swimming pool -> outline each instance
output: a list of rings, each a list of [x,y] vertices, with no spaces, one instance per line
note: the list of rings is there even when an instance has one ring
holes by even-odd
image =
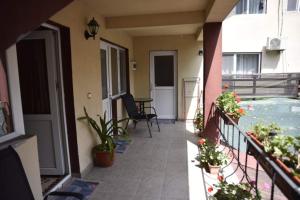
[[[250,130],[252,126],[259,122],[268,124],[273,122],[278,124],[282,129],[282,133],[287,135],[300,136],[300,99],[282,98],[267,98],[269,99],[255,100],[251,100],[243,101],[239,104],[246,110],[246,115],[241,118],[239,123],[239,127],[244,131]]]

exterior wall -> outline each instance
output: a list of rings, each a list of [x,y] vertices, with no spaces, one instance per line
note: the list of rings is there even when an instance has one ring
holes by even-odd
[[[34,196],[34,199],[39,200],[43,199],[42,192],[39,164],[37,146],[37,140],[36,136],[27,139],[23,141],[16,145],[15,149],[19,155],[20,158],[28,180],[32,191]]]
[[[267,14],[248,14],[236,15],[232,13],[223,23],[223,52],[261,52],[262,55],[261,60],[261,73],[275,73],[296,72],[300,72],[300,60],[298,57],[300,49],[300,40],[299,36],[300,28],[300,12],[287,12],[286,10],[287,0],[283,0],[283,4],[279,9],[283,11],[283,15],[281,16],[282,12],[280,11],[278,16],[279,0],[267,0]],[[282,52],[266,52],[265,47],[267,43],[267,37],[275,37],[280,36],[286,40],[286,50]],[[280,34],[281,26],[282,28],[282,34]]]
[[[134,73],[135,87],[135,95],[139,97],[150,97],[150,70],[150,51],[154,51],[157,50],[161,51],[166,50],[177,50],[177,57],[178,79],[177,83],[178,91],[177,90],[178,98],[178,118],[180,119],[184,118],[183,115],[183,98],[182,90],[183,92],[182,84],[183,78],[196,77],[201,77],[201,82],[203,75],[203,69],[202,56],[199,56],[198,52],[203,46],[202,42],[197,42],[194,35],[184,35],[180,36],[156,36],[134,37],[134,58],[137,64],[137,70],[132,73]],[[190,105],[191,101],[187,103]]]
[[[126,33],[115,31],[109,31],[105,29],[104,19],[96,13],[93,9],[88,7],[80,1],[75,1],[52,17],[51,20],[66,26],[70,28],[71,36],[71,47],[72,59],[73,77],[74,99],[75,112],[76,118],[83,115],[83,106],[85,106],[90,115],[95,117],[97,114],[102,113],[102,103],[101,80],[100,57],[100,42],[99,38],[102,37],[110,41],[123,46],[129,49],[129,60],[132,60],[133,46],[132,40]],[[89,131],[85,123],[79,122],[77,120],[76,125],[80,167],[80,171],[83,172],[92,164],[91,149],[95,144],[95,138]],[[86,40],[84,36],[84,32],[86,29],[86,23],[92,16],[99,22],[100,28],[95,40],[92,39]],[[118,116],[122,118],[123,114],[120,99],[118,102]],[[92,93],[92,98],[88,100],[87,95],[88,91]],[[134,85],[133,79],[131,79],[130,86]],[[131,73],[129,77],[133,77]]]

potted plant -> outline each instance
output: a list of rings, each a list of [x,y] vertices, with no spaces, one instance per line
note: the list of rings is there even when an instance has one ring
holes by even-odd
[[[195,117],[193,121],[193,122],[195,129],[196,129],[201,133],[203,131],[204,123],[202,111],[199,109],[198,110],[197,108]]]
[[[206,166],[211,174],[215,175],[218,174],[220,169],[222,165],[227,164],[227,159],[226,155],[222,152],[218,150],[216,145],[207,141],[204,139],[200,139],[198,143],[199,145],[200,155],[199,153],[198,159],[201,163],[202,165],[206,165]]]
[[[221,178],[223,176],[219,176],[218,178],[220,182],[219,184],[215,184],[214,187],[210,187],[209,186],[208,191],[210,194],[210,198],[208,199],[215,200],[260,200],[261,196],[259,192],[256,195],[251,192],[253,187],[248,183],[240,183],[238,184],[228,183]]]
[[[224,113],[229,117],[230,117],[237,125],[240,118],[240,117],[245,115],[245,110],[242,108],[241,108],[239,104],[240,102],[241,101],[239,96],[234,92],[225,91],[217,98],[216,103],[217,107]],[[225,120],[224,120],[226,124],[230,124],[232,125],[233,123],[225,117]]]
[[[276,123],[272,123],[268,125],[262,124],[263,123],[258,123],[253,126],[252,130],[247,132],[247,134],[251,137],[254,142],[258,144],[261,148],[268,143],[270,139],[274,137],[275,135],[280,134],[281,130],[281,129]]]
[[[99,126],[98,124],[94,119],[89,116],[87,112],[85,106],[84,108],[84,112],[85,116],[79,117],[78,120],[87,120],[89,126],[93,128],[96,133],[98,137],[98,141],[100,141],[100,144],[97,144],[92,150],[92,154],[95,166],[106,167],[108,167],[112,165],[114,161],[114,150],[116,146],[114,142],[113,135],[114,131],[116,130],[121,131],[123,134],[127,132],[123,128],[118,126],[118,123],[128,119],[123,119],[118,121],[115,123],[111,120],[107,121],[106,118],[106,113],[104,113],[104,117],[98,116],[99,118]]]

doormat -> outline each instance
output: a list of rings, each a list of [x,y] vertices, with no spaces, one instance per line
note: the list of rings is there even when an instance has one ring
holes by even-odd
[[[115,152],[118,153],[122,153],[126,152],[127,148],[128,150],[129,145],[132,141],[132,139],[131,139],[127,136],[118,136],[114,138],[115,143],[116,145]]]
[[[52,188],[60,181],[65,177],[63,176],[56,176],[42,175],[41,177],[42,187],[42,191],[44,195],[46,193]]]
[[[87,181],[80,179],[74,179],[71,183],[65,187],[63,187],[61,191],[64,192],[74,192],[82,194],[84,196],[84,200],[88,200],[93,192],[96,188],[98,184],[97,182],[93,182]],[[49,196],[48,200],[78,200],[77,198],[73,197],[58,197],[60,196],[55,197]]]
[[[159,124],[175,124],[175,121],[177,120],[173,119],[158,119]]]

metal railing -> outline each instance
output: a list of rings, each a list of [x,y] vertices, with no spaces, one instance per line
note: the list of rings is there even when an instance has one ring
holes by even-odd
[[[240,96],[245,97],[253,98],[254,97],[272,97],[276,96],[293,97],[297,97],[299,92],[300,73],[267,73],[263,74],[253,74],[245,75],[241,74],[227,75],[223,75],[222,78],[223,85],[226,84],[229,86],[229,90],[236,91]]]
[[[230,158],[230,161],[223,169],[230,165],[234,168],[233,172],[225,177],[225,181],[232,176],[238,176],[239,182],[246,182],[252,185],[252,193],[257,196],[262,196],[263,199],[271,199],[269,200],[278,199],[289,199],[293,200],[300,199],[300,186],[295,183],[277,164],[274,160],[269,157],[246,133],[242,131],[234,121],[214,105],[211,108],[210,116],[215,120],[215,124],[219,131],[222,146],[228,149],[227,153]],[[264,191],[264,189],[260,186],[266,182],[270,182],[270,186],[269,190]],[[230,125],[225,123],[230,121]],[[255,163],[250,164],[250,160]]]

